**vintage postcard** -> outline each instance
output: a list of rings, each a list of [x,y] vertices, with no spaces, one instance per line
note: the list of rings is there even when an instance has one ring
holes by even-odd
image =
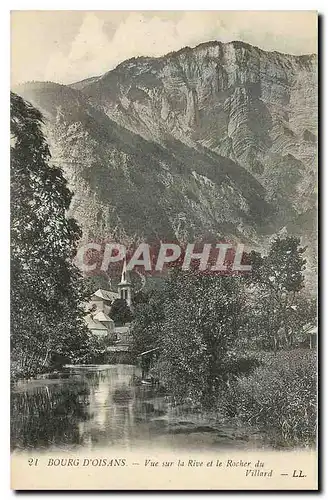
[[[12,11],[11,16],[11,483],[14,490],[318,490],[317,426],[317,177],[318,97],[317,12],[306,11]]]

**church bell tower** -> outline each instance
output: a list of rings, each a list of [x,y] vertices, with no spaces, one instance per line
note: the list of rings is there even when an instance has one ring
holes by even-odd
[[[126,259],[124,259],[123,263],[123,267],[122,271],[121,280],[118,286],[119,297],[122,299],[126,300],[128,306],[131,308],[131,288],[132,286],[129,278],[129,274],[126,268]]]

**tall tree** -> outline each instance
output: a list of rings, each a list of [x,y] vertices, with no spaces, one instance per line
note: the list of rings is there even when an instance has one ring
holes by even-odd
[[[72,358],[86,354],[87,346],[87,333],[84,326],[81,302],[84,296],[82,276],[72,262],[81,232],[75,220],[66,216],[72,196],[61,169],[53,167],[50,162],[50,151],[42,130],[43,122],[41,113],[19,96],[12,93],[11,98],[11,331],[12,365],[13,370],[22,374],[30,374],[44,369],[55,355]]]
[[[133,317],[132,313],[125,300],[126,299],[121,299],[119,298],[114,301],[111,307],[110,317],[111,317],[116,324],[119,324],[124,325],[124,324],[132,321]]]
[[[225,377],[229,358],[227,353],[234,345],[238,335],[238,331],[243,322],[243,277],[221,277],[192,270],[186,272],[176,268],[170,271],[165,287],[151,294],[148,301],[137,306],[135,312],[135,317],[133,329],[135,350],[139,349],[139,353],[153,347],[160,347],[156,371],[162,381],[177,401],[188,399],[194,403],[209,406],[215,405],[217,388]]]
[[[300,326],[296,318],[297,310],[300,300],[299,295],[304,287],[304,273],[306,262],[304,255],[306,248],[301,246],[299,238],[289,236],[282,238],[278,237],[272,243],[267,255],[263,256],[256,252],[251,252],[249,258],[252,269],[249,278],[251,282],[252,292],[256,297],[256,304],[254,304],[254,313],[268,337],[272,339],[272,345],[275,351],[282,345],[292,346],[294,338],[296,325]]]
[[[163,325],[163,337],[161,341],[163,348],[163,375],[169,387],[178,398],[182,399],[188,396],[191,400],[204,406],[211,406],[215,403],[217,389],[226,375],[227,352],[232,349],[237,339],[239,329],[243,321],[243,277],[231,277],[200,273],[196,271],[181,272],[176,271],[174,278],[170,284],[169,300],[165,307],[165,321]]]
[[[134,318],[132,330],[132,351],[136,356],[144,351],[157,347],[158,347],[161,342],[161,333],[163,328],[164,314],[164,305],[166,298],[164,286],[160,289],[155,288],[146,292],[143,291],[136,295],[134,299]]]

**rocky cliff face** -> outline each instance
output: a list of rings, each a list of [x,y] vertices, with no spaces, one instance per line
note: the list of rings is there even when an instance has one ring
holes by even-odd
[[[112,235],[116,232],[126,236],[187,240],[196,237],[225,238],[254,242],[286,225],[293,227],[303,214],[315,215],[317,107],[316,56],[296,56],[264,51],[240,42],[227,43],[209,42],[193,49],[187,48],[160,58],[139,58],[126,61],[105,75],[67,86],[45,83],[26,84],[15,90],[45,112],[54,160],[63,166],[75,193],[72,211],[82,225],[86,238]]]

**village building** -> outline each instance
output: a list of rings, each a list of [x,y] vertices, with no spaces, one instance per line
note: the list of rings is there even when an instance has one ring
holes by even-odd
[[[91,333],[100,337],[106,337],[117,346],[127,346],[130,342],[131,333],[130,332],[130,324],[120,325],[116,326],[114,321],[111,317],[111,311],[112,305],[116,299],[124,299],[129,307],[131,307],[132,291],[132,285],[126,267],[126,261],[124,260],[120,283],[118,285],[118,292],[110,290],[100,289],[96,290],[91,296],[86,305],[87,314],[85,318],[87,327]]]
[[[88,308],[90,309],[94,308],[97,311],[102,312],[106,314],[110,314],[111,306],[114,301],[119,298],[119,294],[110,290],[98,289],[92,295],[88,304]]]
[[[94,319],[91,314],[87,315],[85,319],[87,327],[93,335],[95,335],[103,337],[109,335],[109,331],[108,327],[103,324],[98,320]]]
[[[119,297],[122,299],[126,300],[128,307],[132,308],[131,307],[131,287],[132,287],[128,271],[127,273],[126,259],[124,259],[123,266],[122,274],[120,283],[118,285]]]

